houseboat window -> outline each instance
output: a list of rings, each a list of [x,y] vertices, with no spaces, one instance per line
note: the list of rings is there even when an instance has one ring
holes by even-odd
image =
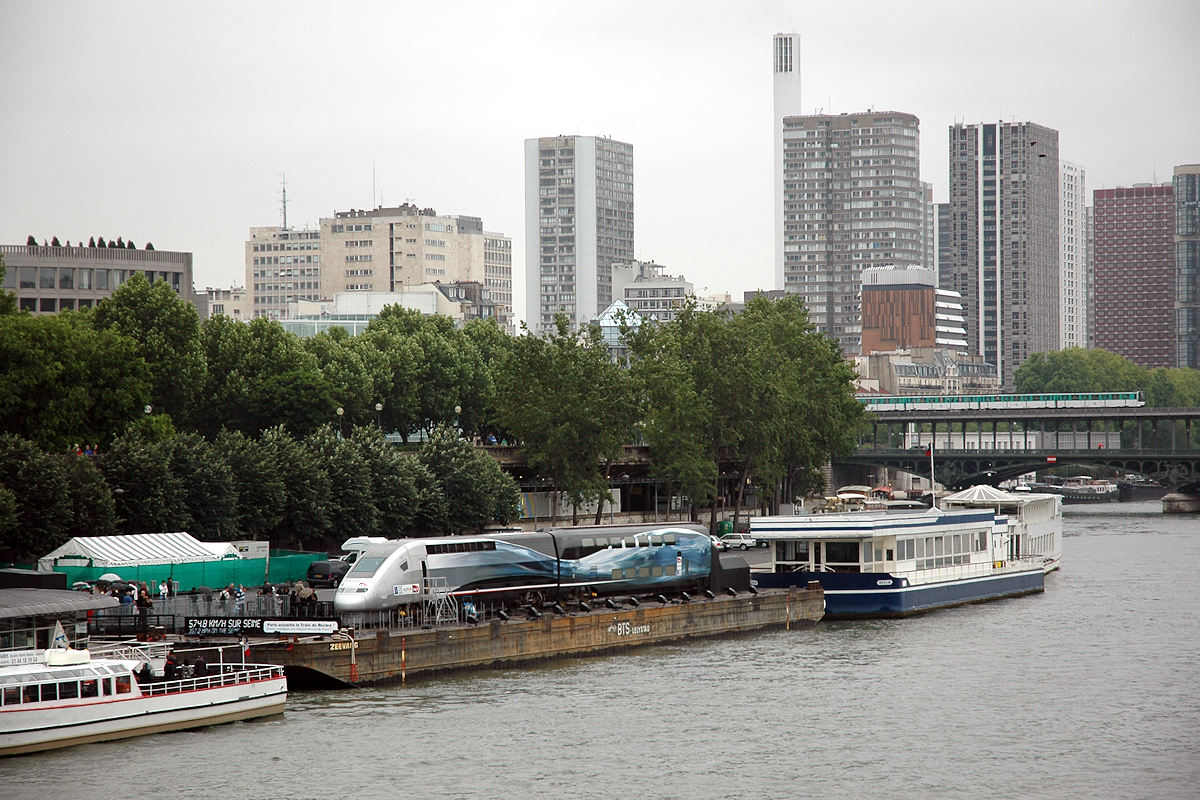
[[[20,687],[12,686],[3,688],[3,705],[11,705],[20,703],[21,694]]]
[[[855,564],[859,563],[858,553],[859,547],[858,542],[825,542],[825,563],[830,564]]]
[[[874,561],[882,561],[883,559],[882,557],[883,553],[882,549],[874,549]],[[891,556],[891,551],[889,551],[889,561]]]
[[[40,685],[41,691],[41,701],[58,700],[58,683],[49,683]]]
[[[39,694],[38,685],[34,684],[24,686],[23,698],[23,702],[38,702],[39,698]]]
[[[113,678],[105,678],[101,680],[103,690],[103,694],[107,696],[113,696],[115,693],[113,686]]]
[[[78,681],[64,682],[59,684],[59,695],[60,699],[71,699],[79,697],[79,686]]]
[[[863,542],[861,545],[862,554],[861,558],[864,563],[871,563],[872,559],[872,552],[871,543],[867,542]]]
[[[987,536],[986,532],[981,531],[978,535],[978,543],[977,550],[982,552],[986,550],[986,546]]]
[[[121,675],[116,678],[116,689],[117,693],[129,693],[131,690],[131,679],[129,675]]]
[[[886,560],[892,561],[894,557],[893,550],[887,548],[885,556]]]
[[[96,697],[98,693],[98,683],[96,679],[84,680],[81,685],[81,697],[87,698],[90,697]]]

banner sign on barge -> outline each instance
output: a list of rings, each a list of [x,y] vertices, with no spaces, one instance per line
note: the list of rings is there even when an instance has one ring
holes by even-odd
[[[331,634],[337,632],[339,625],[338,619],[309,618],[230,617],[185,617],[185,635],[194,636],[230,636],[235,637],[261,635],[292,634]]]

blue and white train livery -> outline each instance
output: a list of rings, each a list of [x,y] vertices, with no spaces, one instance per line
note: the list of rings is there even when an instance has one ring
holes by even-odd
[[[960,395],[909,396],[901,395],[864,395],[860,397],[868,411],[879,413],[930,410],[936,411],[959,410],[1071,409],[1084,408],[1141,407],[1145,404],[1144,394],[1139,391],[1127,392]]]
[[[562,528],[530,533],[522,532],[395,540],[373,545],[362,554],[340,584],[333,603],[338,613],[380,610],[426,600],[432,591],[442,591],[455,596],[539,597],[550,599],[586,592],[605,594],[673,591],[708,587],[717,557],[704,527],[679,524],[646,525]]]
[[[906,616],[939,608],[1043,591],[1047,554],[1021,551],[1029,539],[1018,532],[1006,514],[995,508],[980,507],[946,510],[934,508],[915,512],[853,512],[752,518],[750,531],[771,544],[771,560],[764,570],[751,573],[756,585],[763,588],[803,587],[810,581],[820,582],[825,594],[827,619]]]

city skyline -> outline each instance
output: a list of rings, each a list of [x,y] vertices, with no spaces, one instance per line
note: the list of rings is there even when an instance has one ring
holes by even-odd
[[[335,210],[414,202],[442,213],[481,216],[485,228],[513,237],[513,264],[524,264],[523,141],[546,135],[612,136],[636,151],[637,258],[670,264],[703,294],[774,288],[772,69],[768,46],[776,32],[797,32],[804,114],[892,110],[916,114],[921,127],[921,179],[933,184],[935,201],[947,200],[948,130],[956,122],[1034,121],[1060,132],[1062,157],[1086,169],[1088,190],[1170,179],[1172,166],[1200,161],[1194,142],[1200,108],[1179,98],[1177,82],[1200,72],[1200,54],[1190,45],[1200,27],[1200,13],[1183,2],[1092,4],[1072,2],[1041,4],[868,3],[847,12],[815,3],[585,4],[562,10],[531,4],[362,4],[351,13],[321,4],[211,4],[201,16],[149,2],[72,3],[0,7],[10,43],[0,54],[7,121],[0,146],[0,242],[128,236],[139,244],[194,253],[196,288],[243,285],[243,250],[249,228],[279,224],[281,176],[287,174],[290,225],[313,230]],[[1156,57],[1129,61],[1118,55],[1142,49]],[[524,285],[513,285],[514,303],[523,306]]]

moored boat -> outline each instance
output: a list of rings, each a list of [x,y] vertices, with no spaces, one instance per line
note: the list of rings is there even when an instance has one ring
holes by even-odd
[[[199,664],[180,667],[180,675],[171,676],[166,645],[131,645],[118,647],[102,655],[65,648],[0,653],[0,756],[37,752],[81,744],[198,727],[283,713],[288,685],[281,666],[252,664]],[[159,674],[149,665],[159,664]]]
[[[1121,477],[1117,482],[1120,502],[1130,502],[1161,499],[1168,494],[1168,489],[1156,481],[1141,475],[1132,474]]]
[[[991,509],[1006,519],[1008,535],[1013,538],[1012,550],[1019,555],[1041,560],[1045,573],[1060,568],[1063,548],[1063,537],[1061,507],[1062,499],[1060,495],[1027,491],[1010,493],[988,485],[978,485],[944,497],[939,502],[944,509],[964,508]]]
[[[758,588],[800,586],[817,580],[825,592],[827,619],[905,616],[945,607],[1043,591],[1046,563],[1042,553],[1021,552],[1025,542],[1006,514],[990,506],[977,508],[931,509],[913,512],[861,512],[752,518],[751,532],[770,543],[771,560],[763,570],[751,573]]]

